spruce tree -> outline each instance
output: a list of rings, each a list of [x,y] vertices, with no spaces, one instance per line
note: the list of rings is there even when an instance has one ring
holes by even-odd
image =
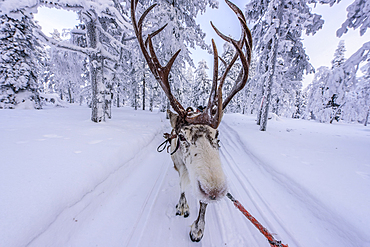
[[[32,19],[28,15],[23,15],[22,18],[15,19],[7,15],[2,15],[0,18],[0,108],[14,108],[20,104],[27,104],[27,107],[41,108],[41,104],[39,95],[40,89],[37,80],[37,46],[41,46],[31,32],[33,28],[37,28]]]
[[[344,40],[340,40],[340,41],[336,50],[335,49],[334,57],[331,63],[332,63],[332,69],[337,68],[343,65],[345,61],[344,55],[345,51],[346,51],[345,46]]]

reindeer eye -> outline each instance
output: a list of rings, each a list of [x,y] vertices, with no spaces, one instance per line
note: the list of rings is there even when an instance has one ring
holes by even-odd
[[[183,134],[179,134],[179,137],[180,141],[186,141],[186,140]]]

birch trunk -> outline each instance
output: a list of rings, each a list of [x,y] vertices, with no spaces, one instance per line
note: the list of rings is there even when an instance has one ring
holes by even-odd
[[[105,86],[103,80],[103,59],[100,53],[94,53],[89,55],[90,71],[90,76],[92,88],[92,111],[91,120],[94,122],[98,122],[105,121],[105,110],[104,112],[105,104],[104,98],[105,90]],[[87,31],[87,35],[89,47],[94,49],[98,48],[99,41],[98,32],[95,22],[98,18],[94,18],[95,20],[91,19],[86,23]]]
[[[260,127],[260,131],[266,131],[267,127],[268,116],[269,108],[271,101],[272,84],[273,84],[274,77],[276,66],[276,62],[278,47],[278,36],[280,32],[280,25],[282,18],[282,6],[284,6],[284,1],[282,0],[276,10],[278,18],[279,24],[273,37],[271,40],[271,52],[269,53],[268,66],[268,73],[266,83],[266,87],[264,93],[264,101],[262,106],[261,117]]]
[[[269,70],[268,77],[266,83],[266,88],[264,92],[264,100],[262,104],[261,116],[260,127],[260,131],[266,131],[267,127],[268,116],[269,108],[271,101],[271,95],[272,87],[275,71],[276,65],[276,61],[278,46],[278,42],[277,35],[275,35],[272,41],[272,49],[270,55],[272,52],[272,56],[270,60]]]

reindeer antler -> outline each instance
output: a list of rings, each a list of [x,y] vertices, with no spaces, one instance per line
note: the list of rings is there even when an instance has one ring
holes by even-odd
[[[162,67],[155,53],[152,42],[152,38],[163,30],[167,25],[167,24],[158,30],[148,35],[144,45],[142,34],[142,25],[144,20],[147,15],[157,4],[151,5],[142,15],[137,24],[136,21],[135,14],[138,0],[131,0],[131,17],[135,33],[139,43],[139,45],[146,60],[151,71],[161,86],[169,100],[172,107],[181,117],[185,118],[186,112],[182,106],[178,101],[173,95],[169,84],[169,74],[172,66],[176,58],[181,50],[178,50],[172,57],[169,61],[166,66]],[[149,47],[149,51],[148,53],[147,47]]]
[[[151,71],[161,86],[169,100],[172,107],[188,124],[205,124],[217,129],[221,121],[223,110],[234,96],[238,92],[245,86],[248,78],[249,67],[251,59],[252,41],[251,33],[246,24],[246,20],[241,10],[235,5],[228,0],[225,0],[228,5],[234,12],[237,16],[241,25],[242,31],[240,40],[235,40],[223,34],[210,22],[216,33],[224,40],[232,44],[236,48],[236,52],[230,63],[226,67],[225,71],[219,80],[218,77],[218,55],[217,48],[213,39],[212,42],[214,57],[214,64],[213,79],[211,91],[206,109],[201,114],[197,115],[188,116],[185,110],[175,97],[172,95],[168,78],[170,70],[180,50],[174,54],[166,66],[162,67],[158,60],[153,47],[151,38],[155,36],[165,28],[167,24],[158,30],[148,35],[144,45],[142,34],[142,25],[143,21],[147,15],[157,4],[151,5],[142,15],[138,23],[136,23],[135,12],[139,0],[132,0],[131,5],[131,16],[135,32],[141,49]],[[228,97],[222,103],[222,88],[227,75],[238,58],[240,58],[242,64],[242,68],[236,81]],[[244,45],[246,50],[246,55],[244,54],[243,49]],[[149,52],[146,48],[149,47]]]

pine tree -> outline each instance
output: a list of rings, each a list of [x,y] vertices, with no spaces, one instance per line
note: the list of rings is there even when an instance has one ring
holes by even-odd
[[[307,105],[305,109],[304,118],[307,119],[311,119],[316,120],[322,122],[326,122],[330,121],[330,117],[332,112],[332,110],[326,107],[330,99],[330,96],[328,92],[328,85],[331,75],[331,70],[324,66],[318,68],[313,80],[311,84],[308,85],[304,92],[307,96]]]
[[[341,40],[338,45],[337,49],[335,50],[334,57],[331,63],[332,63],[332,69],[340,67],[344,64],[345,60],[344,53],[345,55],[346,48],[345,50],[345,45],[344,40]]]
[[[195,71],[195,78],[194,82],[195,82],[193,89],[192,100],[192,104],[196,107],[201,106],[205,106],[207,102],[209,95],[211,87],[211,83],[207,73],[208,72],[205,71],[209,69],[205,60],[201,60],[203,61],[199,61],[197,69]]]
[[[0,103],[0,108],[13,108],[22,103],[27,104],[31,103],[32,107],[41,108],[41,104],[39,95],[40,89],[37,76],[38,74],[37,47],[40,45],[32,33],[33,28],[38,28],[34,23],[31,16],[26,15],[21,12],[17,13],[23,17],[16,19],[4,14],[0,18]]]

